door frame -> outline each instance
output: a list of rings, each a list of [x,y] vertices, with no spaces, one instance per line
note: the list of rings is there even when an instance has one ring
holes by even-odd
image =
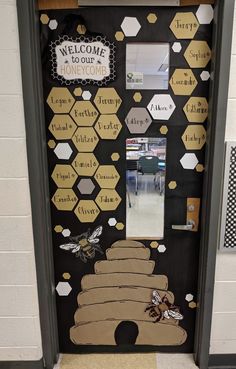
[[[47,165],[47,147],[45,125],[42,80],[39,32],[39,21],[36,0],[16,0],[18,17],[23,91],[29,176],[36,264],[43,357],[45,367],[51,369],[58,358],[59,352],[55,295],[54,271],[51,233],[50,204]],[[212,73],[214,77],[210,84],[209,117],[209,125],[206,149],[206,160],[202,203],[203,207],[201,230],[198,294],[199,308],[197,312],[194,352],[195,363],[202,369],[208,368],[215,273],[216,256],[217,252],[220,220],[224,162],[224,146],[231,51],[231,43],[233,26],[234,0],[217,0],[214,23]]]

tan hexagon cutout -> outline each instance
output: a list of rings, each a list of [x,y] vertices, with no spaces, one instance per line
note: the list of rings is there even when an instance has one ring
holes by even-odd
[[[97,92],[95,97],[94,102],[101,114],[116,114],[122,102],[122,100],[116,91],[115,88],[111,88],[110,87],[106,88],[99,88]]]
[[[160,244],[156,241],[152,241],[150,244],[150,247],[154,249],[157,249],[159,245]]]
[[[168,132],[168,127],[164,125],[162,127],[161,125],[160,132],[161,134],[166,135]]]
[[[209,62],[211,58],[211,50],[208,45],[206,41],[197,41],[193,40],[195,41],[191,41],[184,54],[184,56],[186,60],[191,68],[205,68]]]
[[[177,12],[175,16],[170,25],[170,28],[173,33],[177,39],[193,39],[199,27],[199,23],[197,19],[193,13],[191,12]]]
[[[196,169],[196,171],[200,173],[204,171],[204,166],[202,164],[198,164],[195,169]]]
[[[74,97],[73,97],[67,87],[53,87],[50,92],[48,96],[47,101],[48,104],[54,113],[69,113],[75,101]]]
[[[49,140],[48,143],[49,148],[54,149],[56,146],[56,142],[53,140]]]
[[[119,153],[113,153],[111,156],[112,161],[116,162],[117,161],[121,158],[120,157]]]
[[[120,176],[116,169],[114,165],[100,165],[94,177],[97,182],[101,188],[108,189],[114,189],[116,186],[120,178]]]
[[[71,276],[70,273],[64,272],[66,273],[63,273],[62,277],[63,275],[63,279],[68,280],[72,277]]]
[[[47,14],[41,14],[40,19],[41,23],[44,24],[48,24],[49,20],[49,18]]]
[[[85,152],[90,152],[94,151],[95,148],[98,143],[99,139],[95,131],[92,127],[79,127],[75,133],[72,139],[72,140],[78,151]]]
[[[124,33],[121,31],[117,31],[115,34],[115,39],[118,41],[123,41],[124,39]]]
[[[119,231],[123,230],[125,226],[124,225],[122,222],[118,222],[115,226],[118,231],[119,229]]]
[[[168,185],[169,189],[173,190],[177,188],[177,184],[176,181],[170,181]]]
[[[189,303],[189,307],[192,309],[195,309],[197,306],[196,302],[193,301]]]
[[[113,189],[101,189],[95,200],[97,204],[102,211],[109,211],[116,210],[119,205],[121,201],[121,199],[118,193]]]
[[[57,233],[61,233],[63,231],[63,227],[61,225],[57,225],[54,227],[54,231]]]
[[[182,136],[182,140],[187,150],[201,150],[204,145],[206,141],[206,131],[203,125],[189,125]]]
[[[175,95],[179,95],[186,96],[191,95],[197,86],[198,83],[191,69],[176,69],[173,74],[171,78],[169,83]]]
[[[90,153],[78,153],[76,157],[72,163],[73,167],[79,176],[93,176],[97,169],[99,165],[99,164],[94,154]]]
[[[208,115],[208,103],[206,99],[207,98],[199,97],[191,97],[187,102],[184,107],[183,109],[187,118],[189,122],[194,123],[202,123],[207,119]]]
[[[147,17],[148,22],[151,24],[152,24],[156,23],[157,19],[157,15],[154,13],[149,13]]]
[[[55,114],[49,126],[50,131],[56,139],[61,140],[71,139],[77,127],[76,125],[70,116],[66,114]]]
[[[115,140],[118,136],[122,128],[122,125],[118,118],[115,114],[110,114],[108,115],[100,115],[95,125],[95,128],[97,132],[102,139],[113,140]]]
[[[57,164],[55,167],[51,176],[54,181],[58,187],[63,188],[72,188],[78,176],[77,174],[71,166],[72,165],[67,165]]]
[[[80,87],[76,87],[73,92],[74,95],[79,97],[80,96],[81,96],[83,91],[82,90]]]
[[[141,102],[142,98],[142,94],[139,92],[135,92],[133,96],[134,101],[137,102]]]
[[[93,223],[96,219],[100,212],[100,211],[96,204],[93,200],[80,200],[74,211],[75,215],[77,216],[81,223]]]
[[[87,30],[85,26],[86,25],[80,24],[77,26],[77,31],[80,35],[84,35],[85,34]]]
[[[76,195],[72,189],[57,189],[57,190],[53,196],[52,199],[52,201],[58,210],[69,211],[73,210],[73,209],[78,201],[78,199]]]
[[[77,124],[79,126],[92,126],[96,120],[98,116],[98,111],[90,101],[77,101],[73,107],[70,113],[70,114]]]

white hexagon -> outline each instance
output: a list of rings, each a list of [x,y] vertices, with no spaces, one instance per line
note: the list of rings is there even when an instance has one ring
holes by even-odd
[[[72,289],[69,283],[67,282],[59,282],[57,285],[56,290],[59,296],[68,296]]]
[[[49,24],[49,28],[52,30],[56,29],[58,25],[58,22],[54,19],[52,20],[50,20]]]
[[[85,100],[90,100],[92,95],[90,92],[91,91],[84,91],[82,94],[82,98]]]
[[[180,42],[174,42],[173,46],[172,44],[172,49],[175,53],[179,53],[182,49],[182,46]]]
[[[213,19],[214,15],[214,11],[212,6],[211,5],[207,5],[203,4],[204,5],[200,5],[196,13],[196,15],[200,24],[210,24]]]
[[[184,155],[180,161],[181,164],[184,169],[188,169],[192,170],[195,169],[195,168],[199,161],[198,160],[195,154],[191,153],[188,153]]]
[[[138,33],[141,27],[141,26],[136,17],[125,17],[121,25],[122,30],[125,35],[125,36],[129,37],[133,37],[137,36]]]
[[[117,220],[114,218],[110,218],[108,221],[109,226],[113,227],[114,226],[117,224]]]
[[[73,152],[69,144],[67,143],[59,143],[54,150],[54,152],[58,158],[59,159],[63,159],[68,160]]]
[[[193,300],[194,296],[191,294],[187,294],[185,298],[186,301],[190,302]]]
[[[165,245],[161,244],[163,245],[159,245],[157,249],[159,252],[159,253],[163,253],[167,250],[166,249]]]
[[[172,98],[169,94],[158,94],[154,95],[147,107],[153,119],[158,120],[169,120],[169,119],[173,113],[176,107],[176,106]]]
[[[202,80],[203,81],[207,81],[210,77],[210,73],[207,71],[203,71],[200,75],[200,76]]]
[[[62,232],[62,235],[65,237],[69,237],[71,233],[72,232],[68,229],[64,229]]]

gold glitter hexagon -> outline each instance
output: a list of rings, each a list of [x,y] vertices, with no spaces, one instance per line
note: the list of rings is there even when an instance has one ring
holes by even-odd
[[[196,169],[196,171],[201,173],[202,172],[204,171],[204,166],[202,164],[198,164],[195,169]]]
[[[93,176],[97,169],[99,165],[99,164],[94,154],[90,153],[78,153],[76,157],[72,163],[73,167],[79,176]]]
[[[76,125],[69,115],[63,114],[55,114],[49,126],[50,131],[56,139],[61,140],[71,139],[77,127]]]
[[[161,134],[166,135],[168,132],[168,127],[164,125],[162,127],[161,125],[160,132]]]
[[[206,131],[203,125],[189,125],[182,136],[182,140],[187,150],[201,150],[204,145],[206,141]]]
[[[56,142],[53,140],[49,140],[48,143],[49,148],[53,149],[54,148],[56,147]]]
[[[99,139],[95,131],[92,127],[79,127],[75,133],[72,139],[72,140],[78,151],[85,152],[90,152],[94,151],[95,148],[98,143]]]
[[[63,227],[61,225],[57,225],[54,227],[54,231],[57,233],[61,233],[63,231]]]
[[[63,273],[62,277],[63,275],[63,279],[68,280],[72,277],[71,276],[70,273]]]
[[[154,13],[149,13],[147,17],[148,22],[152,24],[156,23],[157,19],[157,15]]]
[[[115,162],[119,160],[120,158],[120,157],[119,153],[113,153],[111,156],[112,161],[116,161]]]
[[[65,165],[57,164],[55,167],[51,176],[54,181],[59,188],[72,188],[78,176],[77,174],[71,166],[72,165]]]
[[[47,102],[50,107],[54,113],[69,113],[75,101],[74,97],[73,97],[67,87],[53,87],[50,92],[47,99]]]
[[[156,249],[159,245],[160,244],[156,241],[152,241],[150,244],[150,247],[154,249]]]
[[[170,181],[168,185],[169,189],[173,190],[177,188],[177,184],[176,181]]]
[[[197,306],[197,304],[193,301],[189,303],[189,306],[191,309],[195,309]]]
[[[206,41],[197,41],[193,40],[195,41],[191,41],[184,54],[184,56],[186,60],[191,68],[205,68],[209,62],[211,58],[211,50],[208,45]]]
[[[87,30],[85,26],[86,25],[80,24],[77,26],[77,31],[80,35],[84,35],[85,34]]]
[[[123,230],[125,226],[124,225],[122,222],[118,222],[120,223],[117,223],[115,227],[116,227],[116,229],[121,231],[122,230]]]
[[[53,202],[55,206],[58,210],[69,211],[73,210],[78,200],[77,196],[76,195],[72,189],[57,189],[57,190],[53,196],[52,198],[52,202]]]
[[[118,193],[113,189],[102,189],[97,196],[95,200],[97,204],[102,211],[109,211],[116,210],[119,205],[121,201],[121,199]]]
[[[118,136],[122,128],[122,125],[118,118],[115,114],[111,114],[107,115],[101,115],[98,119],[95,125],[95,128],[97,132],[102,139],[113,140],[115,140]]]
[[[114,189],[116,186],[120,178],[120,176],[115,167],[116,166],[110,165],[100,165],[94,177],[97,182],[101,188],[108,189]]]
[[[197,86],[198,83],[191,69],[176,69],[173,74],[171,78],[169,83],[175,95],[179,95],[186,96],[191,95],[194,90]]]
[[[116,91],[114,87],[109,87],[107,88],[99,88],[97,92],[95,97],[94,102],[101,114],[116,114],[122,102],[122,100]]]
[[[194,123],[202,123],[207,119],[208,115],[208,103],[206,99],[207,98],[199,97],[191,97],[187,102],[183,109],[187,118],[189,122]]]
[[[50,20],[47,14],[41,14],[40,19],[41,23],[44,24],[48,24],[49,20]]]
[[[136,92],[133,96],[134,101],[137,102],[141,102],[142,98],[142,96],[140,92]]]
[[[74,89],[73,93],[74,95],[79,97],[80,96],[81,96],[83,91],[82,90],[80,87],[78,87]]]
[[[93,200],[81,200],[76,207],[74,211],[74,212],[82,224],[83,223],[93,223],[101,211],[99,209]]]
[[[79,126],[92,126],[96,120],[98,116],[98,111],[90,101],[77,101],[73,107],[70,113],[70,114],[77,124]]]
[[[170,28],[173,33],[177,39],[193,39],[199,27],[199,23],[197,19],[193,13],[191,12],[177,12],[175,16],[170,25]]]
[[[122,31],[118,31],[115,33],[115,37],[117,41],[123,41],[124,39],[124,33]]]

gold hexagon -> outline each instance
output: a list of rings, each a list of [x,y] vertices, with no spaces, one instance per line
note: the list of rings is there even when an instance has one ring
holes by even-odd
[[[191,41],[184,54],[184,56],[186,60],[191,68],[205,68],[209,62],[211,58],[211,51],[206,41],[197,41],[193,40],[195,41]]]
[[[99,164],[94,154],[90,153],[78,153],[72,164],[76,172],[81,176],[93,176],[97,169]]]
[[[137,102],[141,102],[142,98],[142,96],[140,92],[136,92],[133,96],[134,101]]]
[[[160,244],[156,241],[152,241],[150,244],[150,247],[154,249],[156,249],[159,245]]]
[[[160,132],[161,134],[166,135],[168,132],[168,127],[164,125],[162,127],[161,125]]]
[[[56,142],[53,140],[49,140],[48,143],[49,148],[53,149],[54,148],[56,147]]]
[[[118,136],[122,128],[122,125],[118,118],[115,114],[111,114],[107,115],[101,115],[98,119],[95,125],[95,128],[97,132],[102,139],[113,140],[115,140]]]
[[[207,98],[199,97],[191,97],[187,102],[184,107],[183,109],[187,118],[189,122],[194,123],[202,123],[207,119],[208,115],[208,103],[206,99]]]
[[[78,150],[78,151],[85,152],[90,152],[94,151],[95,148],[98,143],[99,139],[95,131],[92,127],[79,127],[75,133],[72,139],[73,142]]]
[[[63,114],[57,114],[56,116],[55,114],[49,126],[50,131],[56,139],[61,140],[71,139],[77,127],[76,125],[69,115]]]
[[[98,116],[98,111],[90,101],[77,101],[73,107],[70,113],[70,114],[77,124],[79,126],[92,126],[96,120]]]
[[[198,83],[191,69],[176,69],[173,74],[169,82],[172,89],[175,95],[179,95],[186,96],[191,95]]]
[[[86,25],[80,24],[77,26],[77,32],[82,35],[84,35],[85,34],[87,30],[85,26]]]
[[[98,215],[99,215],[100,211],[99,209],[93,200],[81,200],[76,207],[74,211],[74,212],[80,221],[80,222],[85,223],[90,223],[94,222]]]
[[[52,199],[52,201],[58,210],[69,211],[73,210],[78,200],[77,196],[76,195],[72,189],[57,189],[57,190],[53,196]]]
[[[40,19],[41,23],[44,24],[48,24],[49,20],[50,20],[47,14],[41,14]]]
[[[197,306],[196,302],[193,301],[189,303],[189,307],[192,309],[195,309]]]
[[[123,41],[124,39],[124,33],[122,31],[118,31],[115,33],[115,37],[117,41]]]
[[[57,164],[55,167],[51,176],[54,181],[58,187],[63,188],[72,188],[78,176],[74,170],[70,165],[65,165]]]
[[[113,189],[101,189],[95,200],[97,204],[102,211],[109,211],[116,210],[119,205],[121,201],[121,199],[118,193]]]
[[[168,185],[169,189],[173,190],[176,189],[177,185],[176,181],[170,181]]]
[[[187,150],[201,150],[204,145],[206,141],[206,131],[203,125],[189,125],[182,136],[182,140]]]
[[[53,87],[50,92],[48,96],[47,101],[48,104],[54,113],[69,113],[75,101],[75,100],[68,89],[69,88],[63,87]]]
[[[71,276],[70,273],[63,273],[62,277],[63,275],[63,279],[68,280],[72,277]]]
[[[95,97],[94,102],[101,114],[116,114],[122,102],[122,100],[116,91],[114,87],[109,87],[107,88],[99,88],[97,92]]]
[[[156,23],[157,19],[157,15],[154,13],[149,13],[149,15],[147,17],[148,22],[152,24]]]
[[[115,227],[116,227],[116,229],[121,231],[122,230],[123,230],[125,226],[124,225],[122,222],[118,222],[120,223],[117,223]]]
[[[115,167],[116,166],[110,165],[100,165],[94,177],[97,182],[101,188],[108,189],[114,189],[116,186],[120,178],[120,176]]]
[[[199,23],[197,19],[193,13],[191,12],[177,12],[175,16],[170,25],[170,28],[173,33],[177,39],[193,39],[199,27]]]
[[[76,87],[73,92],[74,95],[77,96],[81,96],[83,91],[82,90],[80,87]]]
[[[61,225],[57,225],[54,227],[54,231],[57,233],[61,233],[63,231],[63,227]]]
[[[116,161],[115,162],[119,160],[120,158],[120,157],[119,153],[113,153],[111,156],[112,161]]]
[[[202,164],[198,164],[195,169],[196,169],[196,171],[201,173],[202,172],[204,171],[204,166]]]

